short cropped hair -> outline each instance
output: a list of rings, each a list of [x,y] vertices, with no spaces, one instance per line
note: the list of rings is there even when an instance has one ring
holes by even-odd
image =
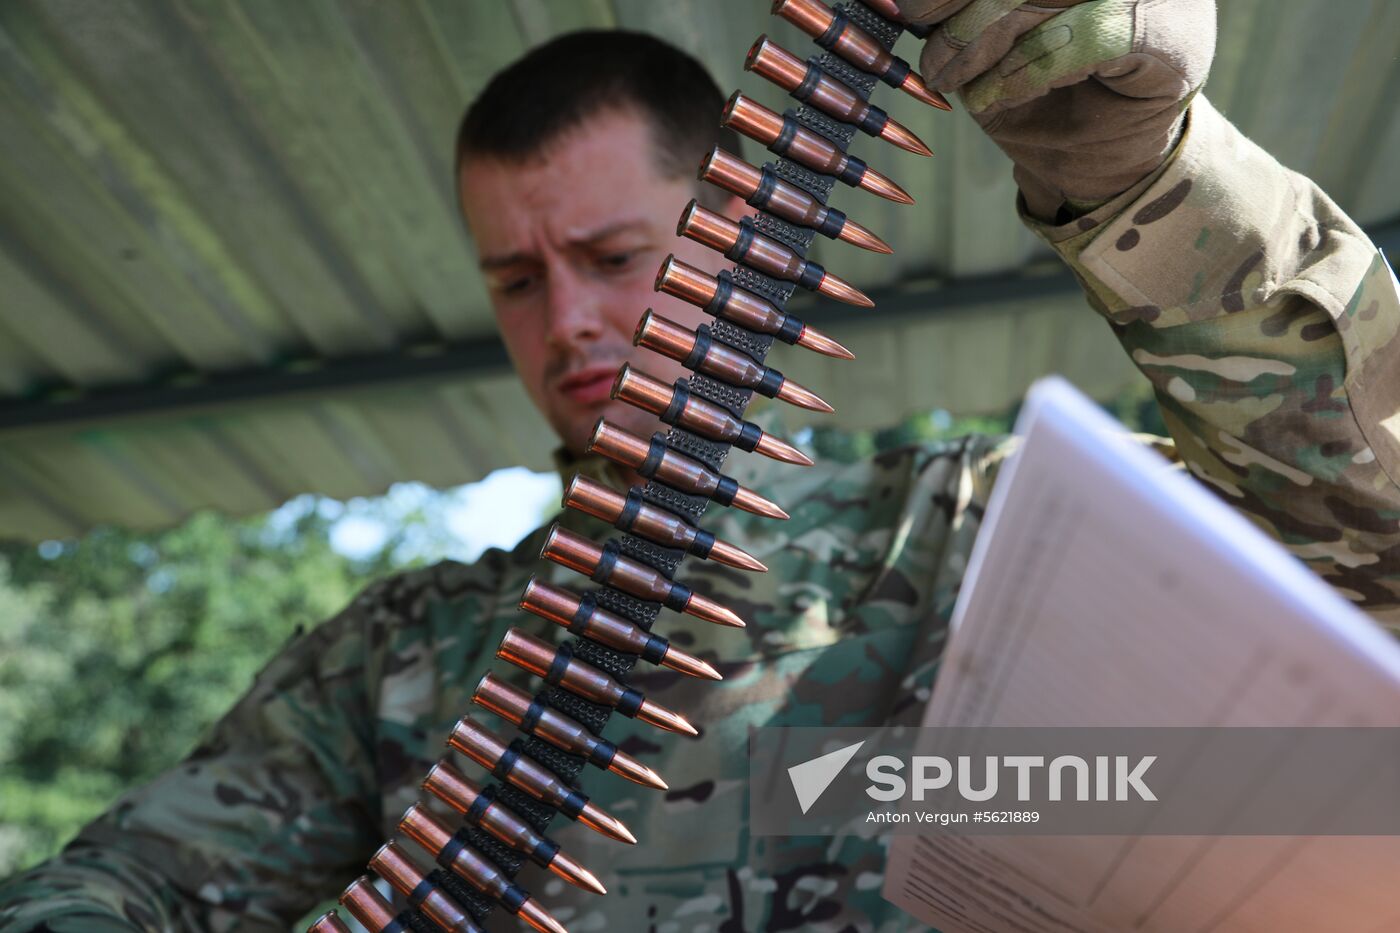
[[[667,179],[694,175],[704,155],[717,143],[737,154],[741,151],[737,133],[718,126],[725,99],[704,66],[689,54],[653,36],[627,30],[587,30],[567,33],[539,46],[495,75],[465,112],[457,133],[455,167],[458,172],[464,159],[474,156],[513,160],[538,156],[563,133],[606,111],[631,109],[650,124],[659,173]]]

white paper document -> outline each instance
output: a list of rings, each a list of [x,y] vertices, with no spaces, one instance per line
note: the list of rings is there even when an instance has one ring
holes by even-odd
[[[999,477],[953,618],[953,635],[923,724],[962,727],[1400,726],[1400,645],[1226,504],[1132,438],[1062,379],[1048,379],[1033,387],[1017,427],[1023,443]],[[884,897],[944,933],[1276,933],[1281,930],[1371,932],[1400,931],[1400,837],[963,836],[895,837],[886,873]]]

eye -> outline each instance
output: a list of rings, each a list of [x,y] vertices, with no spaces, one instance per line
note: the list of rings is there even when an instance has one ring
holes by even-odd
[[[619,270],[627,268],[636,256],[636,251],[623,251],[603,255],[598,260],[598,264],[608,270]]]
[[[507,296],[517,296],[529,290],[538,279],[535,275],[513,277],[502,281],[497,285],[497,289],[500,294]]]

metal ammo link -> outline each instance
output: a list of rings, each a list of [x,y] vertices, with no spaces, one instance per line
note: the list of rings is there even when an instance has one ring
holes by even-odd
[[[533,735],[512,740],[506,757],[512,762],[524,754],[575,787],[587,759],[563,751]],[[584,593],[585,605],[604,608],[650,632],[663,605],[637,599],[607,585]],[[640,657],[620,652],[575,632],[564,644],[564,652],[603,670],[623,684]],[[614,711],[554,685],[537,692],[535,702],[569,715],[598,735]],[[679,550],[661,547],[627,533],[609,540],[605,548],[612,562],[620,552],[672,578],[685,554]],[[485,786],[482,795],[511,809],[543,837],[557,810],[502,782]],[[525,863],[543,853],[523,854],[507,847],[469,821],[453,839],[471,845],[513,878]],[[664,435],[665,446],[720,472],[731,448],[674,426]],[[712,500],[684,493],[650,479],[639,491],[640,498],[696,522]],[[709,338],[763,362],[774,339],[718,318],[709,325]],[[759,294],[783,311],[797,285],[777,280],[738,264],[720,279]],[[805,190],[825,204],[835,180],[782,157],[763,166],[765,176],[771,174]],[[784,243],[805,259],[817,232],[788,223],[760,209],[744,223]],[[742,416],[753,393],[697,373],[688,378],[688,391]],[[497,904],[466,885],[454,875],[440,869],[428,876],[482,924]],[[786,114],[806,129],[825,137],[845,152],[857,127],[839,122],[805,105]],[[861,27],[890,49],[902,29],[857,2],[837,4],[838,15]],[[880,79],[855,69],[829,51],[812,60],[815,65],[852,88],[864,101]],[[434,929],[426,917],[414,909],[400,915],[413,929]],[[523,891],[504,906],[518,910]],[[658,638],[642,656],[657,654]],[[499,778],[507,767],[498,767],[494,774]]]

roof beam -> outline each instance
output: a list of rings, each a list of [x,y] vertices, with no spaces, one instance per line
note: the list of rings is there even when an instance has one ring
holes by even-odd
[[[190,409],[200,409],[334,391],[508,370],[510,365],[502,342],[493,337],[442,344],[419,345],[373,355],[328,359],[292,360],[276,367],[223,373],[186,373],[144,384],[54,392],[41,396],[0,401],[0,433],[79,422],[103,421]]]
[[[145,384],[76,390],[68,389],[30,397],[0,400],[0,436],[10,432],[81,422],[109,421],[130,417],[293,397],[302,394],[327,392],[508,371],[510,364],[503,344],[495,335],[465,341],[419,345],[368,356],[290,361],[277,367],[219,374],[187,373]],[[1031,301],[1077,291],[1079,287],[1064,265],[1049,260],[1024,272],[948,282],[933,279],[871,292],[877,308],[862,312],[826,299],[810,300],[804,294],[792,309],[801,318],[820,325],[887,324],[905,317],[972,308],[981,305]],[[1400,251],[1400,222],[1369,231],[1373,241],[1386,252]]]

